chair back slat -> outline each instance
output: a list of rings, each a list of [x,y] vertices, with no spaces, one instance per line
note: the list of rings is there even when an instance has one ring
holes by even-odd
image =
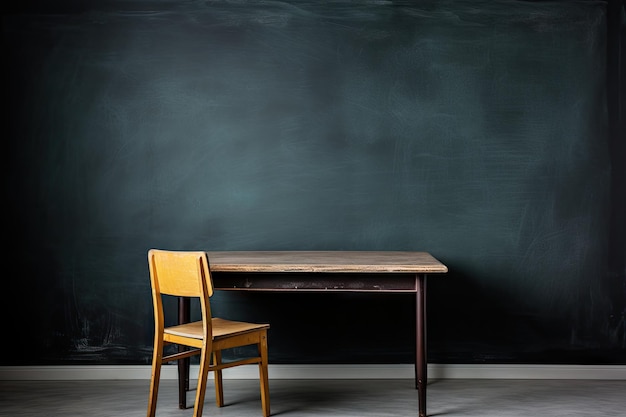
[[[213,295],[213,287],[209,269],[207,256],[205,252],[189,252],[167,251],[155,249],[149,250],[149,265],[154,288],[158,289],[160,293],[174,296],[191,297],[203,297],[203,284],[205,284],[208,297]]]

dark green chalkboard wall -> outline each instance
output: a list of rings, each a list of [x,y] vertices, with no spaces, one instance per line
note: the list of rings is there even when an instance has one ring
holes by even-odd
[[[362,1],[129,1],[123,2],[25,2],[3,12],[4,192],[5,225],[4,279],[17,294],[5,295],[3,315],[27,342],[13,358],[2,354],[2,364],[150,363],[152,315],[146,253],[149,248],[225,250],[427,250],[449,266],[450,274],[429,280],[429,356],[434,363],[626,363],[625,317],[624,170],[623,54],[623,3],[614,1]],[[216,314],[272,322],[270,360],[274,363],[403,363],[413,361],[413,299],[407,295],[229,294],[214,297]],[[293,329],[299,323],[335,339],[331,350]]]

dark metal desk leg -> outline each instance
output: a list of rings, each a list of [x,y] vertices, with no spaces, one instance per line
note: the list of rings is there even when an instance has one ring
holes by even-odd
[[[186,394],[189,389],[189,375],[190,361],[189,357],[184,359],[178,360],[177,367],[178,365],[179,393],[179,409],[186,409]],[[190,319],[190,299],[186,297],[179,297],[178,304],[178,320],[179,324],[189,323]],[[179,346],[177,350],[181,351],[185,350],[184,346]]]
[[[427,371],[426,342],[426,275],[417,273],[416,278],[416,360],[415,364],[416,380],[416,387],[418,391],[419,407],[419,417],[427,417],[426,409]]]

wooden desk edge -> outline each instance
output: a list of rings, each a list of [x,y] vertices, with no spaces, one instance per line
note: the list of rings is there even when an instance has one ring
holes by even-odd
[[[211,270],[215,272],[266,273],[390,273],[421,274],[448,273],[448,268],[427,252],[387,251],[231,251],[212,251],[207,253]]]

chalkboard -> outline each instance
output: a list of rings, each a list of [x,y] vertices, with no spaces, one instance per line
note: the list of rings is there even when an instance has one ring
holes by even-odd
[[[2,364],[150,363],[152,347],[152,312],[146,256],[148,248],[208,250],[420,250],[430,252],[449,267],[449,274],[429,279],[429,359],[441,363],[624,363],[624,271],[609,266],[611,255],[624,250],[623,239],[610,239],[616,225],[624,225],[624,213],[615,214],[614,164],[626,162],[610,150],[618,135],[608,114],[615,103],[607,101],[607,32],[606,1],[483,1],[338,1],[158,1],[96,2],[88,7],[67,2],[54,10],[41,4],[2,16],[6,74],[5,189],[8,226],[6,264],[18,264],[11,280],[25,307],[4,312],[27,343],[16,356],[3,355]],[[270,363],[409,363],[413,357],[413,299],[408,295],[219,293],[213,300],[216,315],[271,322]],[[335,349],[294,332],[294,324],[305,325],[336,340]],[[24,330],[23,322],[36,324],[36,332]],[[386,337],[372,338],[372,328]]]

